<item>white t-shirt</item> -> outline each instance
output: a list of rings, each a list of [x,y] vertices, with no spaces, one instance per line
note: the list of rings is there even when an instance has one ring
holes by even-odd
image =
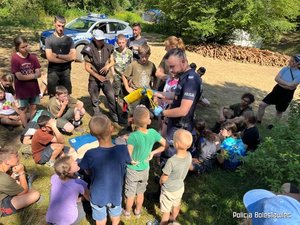
[[[0,114],[5,115],[10,115],[14,113],[15,113],[15,111],[12,107],[13,103],[15,100],[12,94],[8,93],[5,93],[5,99],[1,100],[0,101]]]

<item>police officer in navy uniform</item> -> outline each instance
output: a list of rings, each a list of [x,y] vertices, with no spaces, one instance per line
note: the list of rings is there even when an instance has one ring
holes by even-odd
[[[168,118],[167,131],[167,138],[170,148],[164,153],[167,158],[175,154],[175,150],[172,145],[173,145],[173,135],[175,131],[181,128],[185,129],[192,132],[193,128],[194,120],[194,115],[196,108],[198,102],[201,96],[201,87],[202,83],[201,79],[194,69],[191,69],[188,63],[187,58],[185,53],[183,49],[174,48],[167,52],[165,56],[166,61],[169,67],[169,71],[177,76],[179,79],[178,84],[174,96],[166,96],[167,99],[173,97],[173,101],[170,108],[164,110],[161,114]]]

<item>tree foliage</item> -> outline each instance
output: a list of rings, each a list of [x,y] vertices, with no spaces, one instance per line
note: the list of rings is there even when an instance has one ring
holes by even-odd
[[[242,29],[249,32],[254,37],[261,36],[266,42],[278,39],[279,35],[296,27],[295,20],[299,14],[300,8],[300,2],[292,0],[216,0],[212,1],[206,0],[192,0],[188,1],[170,0],[161,0],[158,7],[164,11],[169,24],[173,24],[172,28],[175,33],[197,42],[202,41],[216,41],[218,42],[227,41],[235,29]]]
[[[277,124],[272,130],[272,132],[264,141],[254,153],[250,153],[244,160],[244,165],[240,169],[240,173],[241,175],[250,179],[254,177],[263,182],[273,191],[278,191],[283,183],[290,182],[299,186],[300,184],[299,172],[300,168],[300,124],[299,120],[300,112],[300,101],[296,101],[291,103],[288,122],[284,124]]]

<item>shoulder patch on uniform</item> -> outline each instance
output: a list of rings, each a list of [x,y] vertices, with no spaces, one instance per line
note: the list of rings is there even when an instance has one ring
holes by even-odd
[[[188,78],[189,79],[194,79],[194,76],[193,75],[189,75]]]
[[[91,47],[89,46],[88,46],[84,49],[87,51],[91,51]]]

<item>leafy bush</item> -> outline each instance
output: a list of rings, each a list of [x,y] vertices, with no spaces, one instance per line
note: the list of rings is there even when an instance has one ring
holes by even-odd
[[[7,25],[22,26],[31,27],[35,28],[41,25],[40,19],[40,15],[44,12],[41,6],[38,2],[39,1],[32,1],[28,2],[27,0],[8,0],[3,2],[2,7],[1,14],[2,12],[5,14],[0,16],[1,20],[1,23]]]
[[[131,24],[136,23],[141,23],[143,20],[139,14],[131,12],[125,11],[120,11],[122,12],[118,12],[113,15],[113,17],[114,17],[127,22]]]
[[[62,1],[63,0],[43,0],[45,1],[41,1],[42,6],[47,14],[50,15],[54,16],[55,15],[64,15],[66,10],[66,9]]]
[[[73,8],[71,9],[67,9],[65,12],[64,16],[69,19],[68,20],[67,22],[69,22],[69,21],[78,17],[83,16],[88,14],[89,13],[84,10],[82,10],[77,8]]]
[[[264,141],[254,153],[250,153],[244,160],[244,165],[239,171],[242,176],[256,177],[264,183],[269,186],[270,189],[274,191],[278,191],[283,183],[290,182],[294,183],[300,187],[300,179],[299,175],[300,167],[300,120],[299,122],[300,114],[300,101],[296,101],[291,103],[289,116],[286,124],[278,124],[273,128],[270,136],[266,137]]]

